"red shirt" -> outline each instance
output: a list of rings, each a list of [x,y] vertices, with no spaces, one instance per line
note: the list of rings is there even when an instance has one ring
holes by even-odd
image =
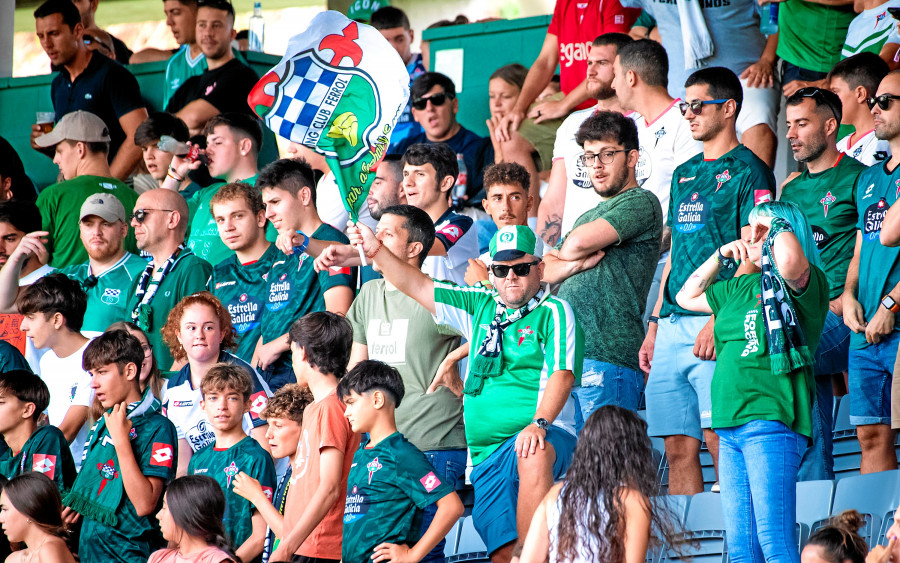
[[[557,0],[551,22],[548,29],[548,34],[556,35],[558,40],[561,87],[562,92],[567,94],[577,87],[586,77],[587,57],[591,44],[599,35],[611,32],[628,33],[642,10],[635,8],[624,8],[618,0]],[[594,105],[594,100],[587,100],[575,109],[585,109]]]

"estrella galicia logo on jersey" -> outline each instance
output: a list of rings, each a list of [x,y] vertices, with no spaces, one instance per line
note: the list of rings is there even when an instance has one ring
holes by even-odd
[[[119,303],[121,291],[122,290],[110,288],[106,288],[101,296],[101,301],[107,305],[111,305]]]
[[[234,328],[238,335],[242,335],[254,329],[259,326],[260,301],[244,292],[235,300],[228,302],[227,306]]]
[[[188,429],[185,433],[185,435],[193,450],[193,451],[197,451],[210,444],[215,441],[215,434],[210,430],[208,422],[204,419],[202,419],[192,428]]]
[[[266,308],[271,311],[277,311],[287,306],[290,299],[291,289],[291,283],[286,273],[278,277],[278,281],[274,282],[269,285],[266,301]]]
[[[705,226],[708,215],[708,201],[697,192],[694,192],[679,204],[677,210],[675,229],[683,233],[691,233],[699,231]]]
[[[820,227],[816,225],[811,225],[811,229],[813,234],[813,239],[817,247],[820,251],[827,245],[830,240],[830,236],[825,230]]]
[[[587,168],[582,164],[581,159],[584,153],[582,151],[575,159],[575,173],[572,179],[572,183],[578,188],[583,189],[594,189],[590,179]]]
[[[367,513],[369,506],[368,495],[360,494],[355,484],[347,496],[345,502],[345,508],[343,521],[345,524],[354,522],[363,518]]]
[[[883,197],[877,202],[870,206],[865,210],[864,217],[864,228],[863,232],[865,240],[872,241],[878,239],[884,218],[889,208],[887,203]]]
[[[652,159],[650,153],[643,147],[639,147],[639,159],[635,169],[635,174],[636,180],[639,186],[643,185],[652,173]],[[659,131],[657,131],[657,142],[659,138]]]

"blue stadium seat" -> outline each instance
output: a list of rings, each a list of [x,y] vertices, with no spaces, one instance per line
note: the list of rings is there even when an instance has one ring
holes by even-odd
[[[837,481],[831,513],[834,516],[848,509],[855,509],[864,517],[865,522],[859,533],[870,546],[877,540],[881,530],[884,515],[897,507],[900,496],[900,470],[875,473],[848,477]],[[828,519],[821,519],[810,525],[810,533],[814,532],[826,524]]]
[[[476,530],[471,516],[462,518],[457,525],[459,530],[458,535],[458,540],[455,554],[447,558],[448,563],[468,562],[477,563],[491,561],[485,544]]]
[[[699,455],[704,486],[704,491],[709,492],[713,484],[718,481],[713,459],[704,440],[701,444]]]
[[[680,533],[682,529],[687,512],[692,497],[685,495],[664,495],[655,497],[651,500],[658,509],[662,505],[663,509],[668,511],[675,527],[675,532]],[[651,543],[649,547],[646,559],[647,563],[657,563],[664,546]],[[660,534],[654,525],[651,535],[654,538],[659,538]]]
[[[452,528],[445,538],[445,546],[444,553],[445,557],[450,557],[457,554],[457,548],[460,532],[464,518],[461,518]]]
[[[844,397],[838,405],[833,435],[834,471],[836,480],[850,476],[859,475],[861,456],[861,452],[855,426],[850,424],[850,402],[849,397]],[[900,460],[900,438],[899,436],[895,446],[895,450]]]
[[[684,538],[688,541],[680,548],[683,553],[679,554],[669,546],[662,552],[659,563],[667,563],[673,561],[689,560],[693,563],[727,563],[727,550],[720,494],[704,492],[693,496],[689,504],[684,526]]]
[[[882,518],[882,523],[881,530],[878,536],[877,544],[882,545],[887,545],[887,533],[890,528],[893,524],[895,515],[895,510],[892,509],[885,514]]]
[[[796,517],[799,546],[801,550],[808,540],[811,526],[816,522],[827,519],[830,515],[834,494],[834,482],[829,480],[797,482]]]

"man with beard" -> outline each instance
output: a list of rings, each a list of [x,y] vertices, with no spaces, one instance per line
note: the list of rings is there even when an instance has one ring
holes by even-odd
[[[537,232],[544,241],[551,245],[556,244],[572,227],[581,214],[599,203],[599,196],[593,191],[587,167],[581,165],[580,159],[584,151],[574,138],[582,123],[596,111],[622,111],[613,88],[613,66],[618,50],[633,41],[628,35],[617,33],[607,33],[596,38],[587,56],[587,74],[586,83],[589,96],[598,101],[594,107],[574,112],[561,124],[557,132],[549,185],[538,209]]]
[[[128,297],[127,290],[147,265],[146,261],[134,254],[125,251],[124,240],[128,230],[125,208],[118,198],[110,194],[96,194],[89,197],[81,207],[79,224],[81,241],[87,251],[89,258],[87,262],[62,268],[59,272],[80,283],[87,295],[87,304],[90,314],[85,317],[81,332],[89,337],[100,335],[113,323],[128,319],[126,304]]]
[[[672,228],[672,249],[664,271],[661,289],[639,357],[641,370],[649,372],[646,393],[649,435],[665,437],[665,450],[670,465],[669,494],[693,494],[704,491],[699,457],[700,441],[704,439],[716,464],[719,440],[711,428],[711,386],[715,357],[712,317],[685,310],[676,304],[675,295],[704,259],[721,246],[740,238],[746,240],[750,237],[749,212],[756,204],[773,199],[775,189],[773,173],[763,161],[738,141],[735,125],[743,99],[742,83],[733,72],[723,67],[711,67],[694,72],[686,82],[686,100],[678,106],[689,123],[693,139],[703,142],[703,151],[674,170],[668,214]],[[729,279],[735,275],[735,267],[723,267],[719,279]]]
[[[388,154],[376,168],[376,177],[372,184],[366,201],[368,210],[372,219],[379,221],[385,210],[390,207],[407,204],[406,196],[403,186],[403,166],[400,158]],[[376,279],[381,279],[381,275],[369,264],[358,269],[361,285]]]
[[[855,244],[858,215],[856,207],[856,182],[865,166],[837,149],[835,143],[842,116],[841,100],[835,92],[808,86],[797,91],[787,101],[786,113],[788,128],[787,136],[796,161],[806,163],[808,169],[784,185],[780,200],[794,202],[805,214],[810,224],[830,286],[830,305],[815,357],[816,406],[813,410],[813,442],[801,460],[799,480],[833,479],[832,430],[833,391],[831,381],[833,375],[847,371],[850,333],[842,318],[841,298]]]
[[[558,295],[582,313],[580,319],[585,331],[585,354],[581,388],[572,389],[578,405],[576,411],[576,429],[580,430],[585,420],[598,408],[610,404],[637,411],[644,380],[638,364],[638,353],[645,335],[642,317],[658,259],[659,243],[663,226],[662,210],[658,198],[651,192],[638,186],[634,171],[640,156],[637,128],[633,120],[617,112],[597,112],[582,123],[576,136],[577,142],[583,147],[582,164],[591,171],[590,180],[600,201],[595,208],[584,213],[559,245],[544,256],[546,267],[544,279],[551,283],[562,283]]]

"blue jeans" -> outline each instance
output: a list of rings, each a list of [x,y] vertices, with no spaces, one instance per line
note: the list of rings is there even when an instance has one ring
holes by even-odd
[[[796,484],[801,455],[807,446],[808,439],[792,431],[781,422],[756,420],[737,427],[715,429],[719,439],[719,479],[729,555],[732,563],[799,563],[800,559],[795,535],[796,501]]]
[[[831,378],[831,374],[838,374],[847,370],[849,349],[850,330],[843,322],[842,318],[829,311],[826,317],[815,358],[816,389],[815,404],[812,413],[812,422],[813,430],[812,443],[807,449],[803,456],[798,477],[799,481],[834,479],[833,440],[832,441],[834,399]]]
[[[611,404],[635,411],[638,409],[643,383],[643,375],[635,370],[592,359],[585,358],[583,364],[583,370],[581,386],[573,389],[572,394],[576,402],[575,421],[576,432],[580,434],[585,422],[592,413],[603,406]]]
[[[435,469],[435,474],[446,483],[458,490],[463,488],[465,472],[467,464],[467,449],[454,449],[452,450],[430,450],[423,453]],[[442,562],[446,559],[444,553],[445,541],[443,538],[421,562]],[[426,532],[436,513],[437,507],[436,503],[428,506],[424,511],[420,536]]]
[[[783,60],[782,75],[782,84],[786,85],[790,82],[797,80],[809,82],[821,80],[827,76],[827,72],[823,72],[806,69]]]

